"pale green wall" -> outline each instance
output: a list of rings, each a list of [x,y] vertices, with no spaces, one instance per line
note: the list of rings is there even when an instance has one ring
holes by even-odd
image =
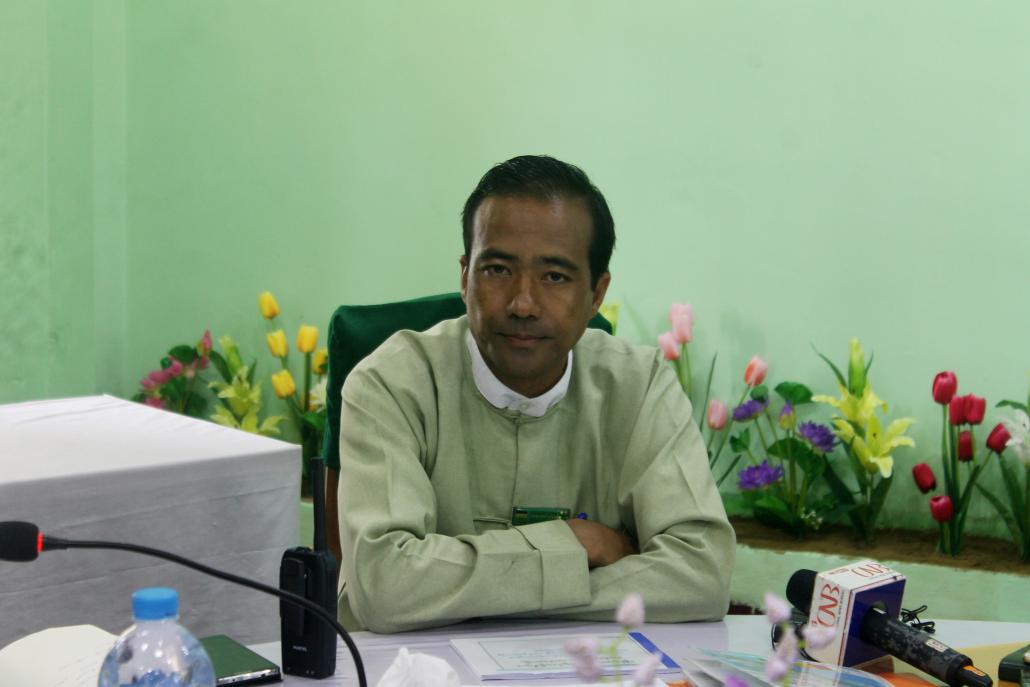
[[[1,401],[104,390],[124,395],[172,342],[193,340],[206,327],[233,335],[268,366],[255,294],[275,291],[291,326],[303,319],[323,326],[336,303],[400,299],[457,287],[458,213],[466,195],[488,165],[519,153],[546,152],[582,165],[609,197],[619,233],[611,295],[624,303],[622,335],[651,343],[671,301],[692,301],[697,311],[695,360],[720,352],[716,390],[725,397],[754,352],[770,359],[774,378],[794,378],[831,392],[831,378],[809,344],[841,360],[852,335],[877,353],[872,381],[897,412],[916,416],[919,450],[898,455],[902,475],[886,516],[896,522],[926,522],[924,501],[909,483],[907,468],[935,451],[939,419],[928,393],[934,372],[956,369],[962,390],[999,398],[1025,396],[1028,384],[1030,207],[1025,188],[1030,171],[1030,44],[1025,39],[1030,7],[1018,1],[975,6],[959,2],[802,3],[562,2],[466,2],[164,2],[15,4],[0,45],[26,68],[3,73],[3,116],[21,127],[1,161],[5,322],[18,322],[0,344]],[[976,527],[997,527],[984,503]],[[94,31],[69,31],[73,19]]]

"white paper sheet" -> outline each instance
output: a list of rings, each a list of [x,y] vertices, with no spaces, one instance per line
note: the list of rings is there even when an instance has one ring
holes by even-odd
[[[103,660],[114,644],[116,636],[92,625],[78,625],[46,629],[18,640],[0,650],[0,675],[5,685],[17,685],[21,687],[95,687]]]

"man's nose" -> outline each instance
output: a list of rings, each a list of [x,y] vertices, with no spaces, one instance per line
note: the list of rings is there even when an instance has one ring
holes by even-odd
[[[508,315],[519,318],[534,318],[539,316],[539,303],[536,282],[530,275],[518,277],[513,283],[513,291],[509,302]]]

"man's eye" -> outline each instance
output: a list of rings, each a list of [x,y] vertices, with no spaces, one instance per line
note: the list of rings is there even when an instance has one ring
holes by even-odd
[[[492,265],[487,265],[482,268],[482,271],[486,274],[492,276],[499,276],[507,274],[508,271],[506,267],[498,264]]]
[[[562,283],[568,281],[567,276],[563,274],[555,272],[548,272],[545,276],[545,280],[551,283]]]

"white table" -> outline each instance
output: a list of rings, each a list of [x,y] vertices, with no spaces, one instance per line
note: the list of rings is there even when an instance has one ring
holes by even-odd
[[[472,674],[448,643],[454,638],[472,636],[533,636],[612,633],[620,630],[615,624],[544,621],[482,621],[466,623],[427,631],[389,635],[359,632],[352,635],[362,655],[369,687],[374,687],[401,647],[443,658],[456,669],[463,685],[483,684]],[[727,616],[723,621],[712,623],[648,624],[642,631],[675,660],[681,661],[688,650],[698,648],[735,651],[767,656],[770,652],[770,627],[763,616]],[[1012,642],[1030,642],[1030,623],[938,620],[935,638],[956,649],[979,645]],[[349,653],[341,640],[338,644],[336,675],[332,678],[319,681],[284,675],[284,685],[356,686],[358,682]],[[259,653],[280,665],[280,647],[278,641],[252,647]],[[571,684],[577,680],[565,681],[550,681],[550,684]],[[495,687],[513,683],[493,681]],[[543,686],[548,681],[535,681]]]
[[[106,396],[0,405],[0,521],[23,520],[37,523],[45,534],[72,539],[116,540],[165,549],[278,587],[278,569],[282,551],[297,544],[301,447]],[[31,563],[0,562],[0,646],[45,627],[91,623],[118,634],[132,622],[130,592],[144,586],[171,586],[180,592],[183,624],[199,635],[227,633],[246,643],[268,641],[279,637],[278,605],[276,600],[169,563],[127,552],[72,550],[47,552]]]

